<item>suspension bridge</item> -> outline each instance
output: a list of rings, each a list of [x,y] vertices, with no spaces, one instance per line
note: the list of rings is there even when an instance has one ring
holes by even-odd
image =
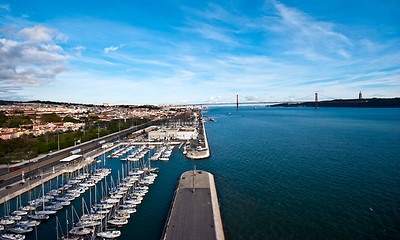
[[[293,100],[287,101],[244,101],[240,102],[239,99],[239,95],[236,95],[236,102],[214,102],[193,104],[177,105],[178,106],[202,106],[200,107],[207,106],[212,106],[231,105],[236,105],[238,111],[240,105],[260,105],[265,104],[269,105],[286,104],[292,104],[308,102],[314,102],[315,104],[315,108],[318,108],[318,101],[319,95],[318,93],[314,93],[314,94]],[[324,101],[330,100],[334,100],[334,98],[322,95],[324,99]],[[358,98],[360,99],[362,98],[361,91]]]

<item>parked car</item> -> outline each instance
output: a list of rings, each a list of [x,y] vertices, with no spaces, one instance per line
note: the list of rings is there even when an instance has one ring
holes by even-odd
[[[12,187],[13,186],[10,185],[6,186],[6,189],[11,189]]]

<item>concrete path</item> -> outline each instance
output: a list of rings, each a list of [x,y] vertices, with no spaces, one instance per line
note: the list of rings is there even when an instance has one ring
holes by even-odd
[[[213,175],[207,172],[195,170],[183,173],[179,180],[178,186],[175,193],[169,216],[166,223],[164,233],[162,239],[168,240],[193,239],[211,239],[224,240],[224,234],[219,208],[215,185]]]

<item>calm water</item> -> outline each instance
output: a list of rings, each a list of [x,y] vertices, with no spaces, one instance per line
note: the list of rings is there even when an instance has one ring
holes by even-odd
[[[226,235],[230,239],[400,239],[400,109],[364,109],[342,108],[288,108],[242,107],[238,112],[232,107],[221,107],[208,110],[204,113],[215,119],[215,123],[207,123],[206,127],[212,155],[209,159],[194,162],[197,168],[211,172],[215,177]],[[160,167],[159,177],[153,185],[127,226],[123,227],[121,239],[159,239],[167,214],[177,179],[183,172],[192,169],[193,162],[182,156],[181,152],[175,149],[169,162],[158,162],[154,164]],[[38,228],[39,239],[55,239],[55,222],[54,218]],[[114,169],[114,178],[121,165],[120,160],[108,160],[106,164]],[[65,216],[65,212],[59,212],[61,222]],[[29,234],[27,239],[35,239],[34,234]],[[74,202],[78,210],[80,200]]]

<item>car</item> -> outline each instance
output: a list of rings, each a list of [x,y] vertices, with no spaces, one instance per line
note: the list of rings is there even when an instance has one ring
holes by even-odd
[[[6,186],[6,189],[11,189],[12,187],[13,186],[10,185]]]
[[[11,170],[12,172],[15,171],[19,170],[21,168],[17,167],[13,167]]]
[[[20,182],[19,185],[24,185],[24,182]]]

